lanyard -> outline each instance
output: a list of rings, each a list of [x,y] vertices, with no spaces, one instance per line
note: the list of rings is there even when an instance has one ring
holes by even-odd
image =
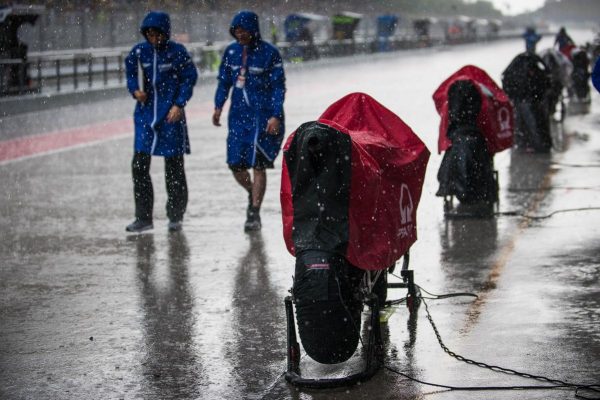
[[[246,72],[247,60],[247,47],[245,46],[243,47],[242,58],[242,65],[240,73],[243,76],[245,76]]]
[[[243,47],[242,58],[242,66],[240,67],[240,71],[237,77],[236,84],[235,82],[235,87],[239,89],[244,89],[245,85],[246,75],[247,53],[247,47],[245,46]],[[245,90],[244,91],[244,96],[247,103],[249,104]]]

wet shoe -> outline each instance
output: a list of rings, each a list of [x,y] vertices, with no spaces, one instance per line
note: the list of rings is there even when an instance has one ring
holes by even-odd
[[[247,212],[247,219],[244,225],[245,232],[256,231],[260,231],[262,226],[260,216],[259,209],[254,207],[250,207]]]
[[[176,221],[172,220],[173,221],[169,221],[168,225],[168,229],[170,232],[174,232],[179,231],[182,229],[182,221],[180,220]]]
[[[127,232],[142,232],[148,230],[153,229],[153,225],[152,221],[147,221],[136,219],[136,220],[127,226],[126,229]]]

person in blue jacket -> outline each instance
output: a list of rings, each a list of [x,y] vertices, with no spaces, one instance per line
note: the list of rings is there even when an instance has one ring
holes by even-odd
[[[261,230],[260,209],[266,188],[266,169],[273,168],[273,163],[279,152],[284,135],[284,116],[283,105],[285,93],[285,76],[281,56],[277,48],[261,38],[257,13],[249,11],[242,11],[235,15],[231,23],[230,32],[235,39],[225,50],[219,69],[218,82],[215,97],[215,108],[212,121],[215,126],[220,126],[221,113],[227,99],[231,94],[231,103],[228,118],[227,163],[235,179],[248,193],[247,218],[244,227],[245,231]],[[253,169],[253,176],[249,174],[249,169]]]
[[[185,47],[170,40],[170,19],[168,13],[153,11],[146,15],[139,30],[146,40],[134,46],[125,60],[127,88],[136,101],[134,116],[135,136],[132,166],[135,206],[135,221],[125,228],[130,232],[140,232],[153,228],[153,187],[150,175],[151,156],[164,156],[166,185],[168,197],[166,209],[169,220],[168,228],[171,232],[180,230],[188,199],[188,192],[184,166],[184,154],[190,154],[190,148],[184,108],[192,96],[198,74],[195,66]]]
[[[522,36],[525,41],[526,51],[527,52],[531,53],[535,53],[537,44],[541,39],[541,36],[536,32],[535,28],[531,27],[527,27],[525,31]]]
[[[592,72],[591,77],[593,85],[598,92],[600,92],[600,56],[596,61]]]

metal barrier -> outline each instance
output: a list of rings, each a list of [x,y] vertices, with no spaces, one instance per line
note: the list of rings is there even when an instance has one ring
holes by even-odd
[[[19,94],[50,93],[87,90],[97,88],[118,87],[124,85],[124,60],[131,47],[120,47],[118,48],[103,48],[88,50],[66,51],[34,52],[30,53],[27,60],[0,59],[0,96]],[[378,52],[378,40],[371,38],[358,38],[353,40],[330,40],[317,43],[300,42],[294,43],[282,42],[277,45],[286,61],[299,62],[321,57],[326,58]],[[200,43],[189,43],[185,44],[201,74],[207,75],[216,74],[222,52],[229,42],[221,42],[211,45]],[[392,37],[387,44],[388,51],[392,51],[445,44],[443,38],[427,38],[427,40],[414,36]],[[505,35],[498,38],[509,37]]]
[[[8,95],[34,93],[42,91],[50,92],[76,91],[85,89],[118,86],[124,85],[124,60],[130,50],[129,48],[101,49],[67,52],[59,51],[30,53],[27,60],[11,59],[0,59],[0,95]],[[186,44],[194,62],[202,72],[215,71],[220,61],[220,53],[226,42],[219,46],[209,46],[202,44]]]

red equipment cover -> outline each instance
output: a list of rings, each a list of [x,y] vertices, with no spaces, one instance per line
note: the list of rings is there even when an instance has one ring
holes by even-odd
[[[512,104],[507,95],[484,70],[472,65],[467,65],[458,70],[443,82],[433,94],[433,98],[437,111],[441,117],[438,142],[438,153],[441,153],[451,146],[451,142],[446,135],[449,121],[448,110],[448,89],[456,80],[468,80],[473,82],[480,93],[482,100],[481,110],[477,120],[480,129],[484,136],[488,150],[492,155],[505,149],[512,147],[514,131],[514,113]]]
[[[377,270],[389,267],[405,254],[417,238],[416,229],[417,208],[421,195],[425,172],[430,153],[424,144],[411,129],[396,115],[365,93],[352,93],[332,104],[321,116],[317,122],[332,128],[340,134],[350,136],[350,185],[348,205],[347,244],[345,258],[352,264],[364,270]],[[281,186],[281,201],[285,243],[291,254],[295,254],[293,234],[294,224],[294,201],[290,171],[284,157]],[[284,147],[286,153],[302,126],[288,138]]]

